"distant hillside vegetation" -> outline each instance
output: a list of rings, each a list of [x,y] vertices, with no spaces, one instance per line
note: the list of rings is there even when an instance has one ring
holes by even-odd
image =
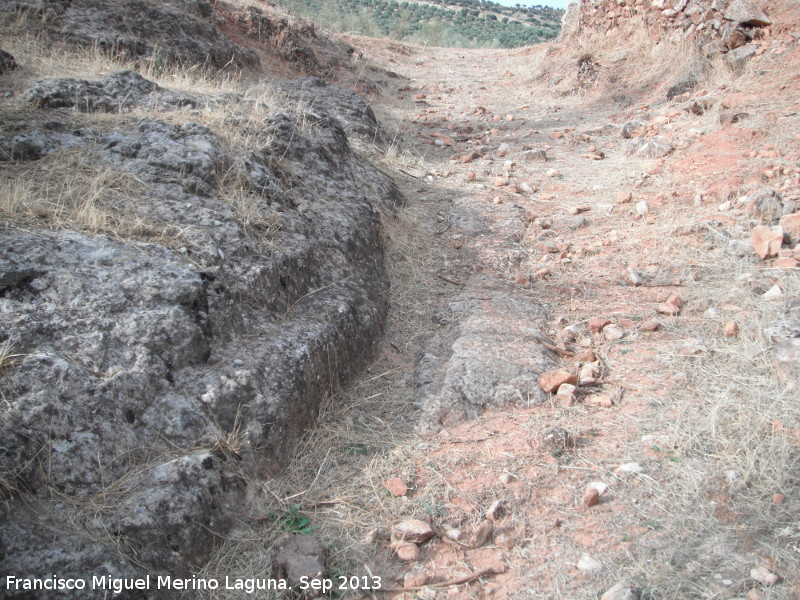
[[[377,37],[387,36],[400,40],[436,46],[480,48],[511,48],[535,44],[556,37],[559,32],[563,10],[546,7],[504,7],[494,2],[474,0],[432,0],[428,2],[398,2],[394,0],[278,0],[277,4],[288,12],[313,21],[336,32],[348,32]]]

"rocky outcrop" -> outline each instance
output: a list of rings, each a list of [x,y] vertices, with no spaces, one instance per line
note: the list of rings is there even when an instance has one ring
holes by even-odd
[[[10,151],[18,161],[35,160],[61,149],[79,148],[105,171],[127,174],[136,182],[125,197],[103,207],[125,232],[125,222],[139,224],[126,239],[86,231],[32,227],[3,230],[0,254],[0,320],[6,346],[16,357],[3,365],[2,392],[7,404],[0,420],[0,465],[7,501],[2,507],[0,563],[7,573],[37,572],[131,574],[142,567],[182,574],[201,565],[229,524],[231,507],[242,501],[243,480],[276,468],[288,457],[292,441],[313,421],[320,399],[340,382],[357,372],[370,358],[381,332],[387,306],[388,281],[383,266],[380,214],[404,201],[394,183],[352,151],[344,125],[323,108],[347,115],[349,129],[382,132],[369,111],[353,112],[353,95],[328,85],[325,106],[273,114],[264,123],[240,115],[225,126],[246,128],[251,147],[234,147],[209,127],[192,122],[172,125],[150,117],[134,122],[122,117],[106,130],[99,124],[76,131],[57,119],[67,96],[79,98],[74,107],[123,112],[175,94],[127,71],[96,82],[57,80],[35,84],[26,96],[40,112],[14,139],[0,141],[0,147],[20,148],[20,139],[38,140],[38,152]],[[234,101],[231,112],[248,106]]]
[[[440,330],[426,342],[414,373],[415,398],[418,409],[418,431],[433,433],[468,419],[473,419],[492,408],[536,405],[548,398],[538,385],[538,375],[554,366],[552,352],[545,347],[547,310],[536,298],[534,293],[508,281],[506,273],[518,270],[528,256],[522,244],[527,228],[523,210],[514,203],[475,202],[471,196],[453,199],[446,220],[459,239],[469,240],[449,267],[446,278],[462,289],[435,318]]]
[[[342,90],[317,77],[310,77],[275,83],[271,87],[277,92],[284,95],[294,103],[301,103],[330,114],[341,122],[349,136],[368,146],[377,146],[385,149],[390,142],[389,136],[379,124],[369,104],[359,94]]]
[[[0,50],[0,75],[4,74],[11,71],[15,70],[18,66],[13,56],[9,53],[1,49]]]
[[[256,71],[264,57],[269,64],[278,58],[288,64],[298,74],[321,77],[368,96],[379,93],[375,83],[354,70],[349,61],[359,53],[353,46],[337,38],[325,34],[310,22],[287,16],[272,9],[200,0],[125,0],[110,3],[93,0],[49,0],[45,2],[21,0],[0,4],[0,14],[5,13],[12,19],[25,14],[27,28],[55,41],[99,51],[111,56],[146,64],[156,72],[177,67],[200,68],[207,71]],[[0,74],[11,67],[0,53]]]
[[[56,41],[69,43],[132,59],[146,59],[158,67],[169,67],[173,65],[199,66],[217,69],[228,67],[236,69],[253,68],[259,64],[258,54],[236,44],[220,31],[212,3],[201,0],[122,0],[115,2],[103,2],[96,0],[48,0],[44,2],[23,0],[3,3],[2,12],[26,14],[30,25]]]
[[[471,283],[475,289],[455,297],[447,306],[446,319],[452,324],[428,342],[415,372],[418,401],[421,407],[419,429],[425,432],[435,432],[444,427],[480,416],[486,409],[540,403],[546,398],[537,384],[537,375],[551,366],[551,360],[541,341],[545,338],[543,327],[546,317],[545,311],[512,285],[494,280],[482,278]]]
[[[82,112],[103,112],[112,113],[123,112],[134,107],[156,108],[163,110],[182,108],[195,108],[198,101],[187,94],[164,89],[133,71],[128,70],[109,75],[98,81],[77,80],[68,78],[45,80],[37,83],[27,93],[28,102],[38,108],[50,109],[61,108],[73,108]]]
[[[760,35],[759,29],[771,25],[770,19],[756,0],[581,0],[566,13],[563,31],[566,36],[588,31],[605,32],[631,32],[635,30],[646,30],[655,40],[692,38],[708,46],[709,52],[726,51],[747,44],[752,38]]]
[[[258,7],[234,8],[223,9],[217,4],[217,9],[231,25],[236,27],[252,40],[273,50],[285,60],[295,66],[305,75],[324,78],[368,96],[372,96],[378,94],[378,88],[372,81],[352,69],[350,62],[353,57],[360,57],[360,53],[351,45],[338,38],[324,34],[314,23],[300,19],[283,17],[267,13]]]

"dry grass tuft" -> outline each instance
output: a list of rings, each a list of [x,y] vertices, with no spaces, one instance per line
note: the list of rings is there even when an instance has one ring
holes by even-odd
[[[135,218],[135,204],[146,184],[131,173],[117,170],[102,161],[90,150],[67,150],[55,153],[38,161],[32,165],[6,166],[0,170],[0,220],[21,227],[34,224],[55,229],[71,227],[94,233],[105,232],[126,237],[139,234],[147,229],[143,223]]]

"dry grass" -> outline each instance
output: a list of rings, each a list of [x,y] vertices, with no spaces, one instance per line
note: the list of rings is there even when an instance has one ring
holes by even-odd
[[[33,164],[14,168],[7,165],[0,170],[0,219],[15,226],[21,227],[36,224],[58,229],[68,227],[94,232],[108,232],[123,236],[137,235],[144,231],[144,224],[135,218],[135,203],[147,185],[131,173],[120,171],[101,161],[89,150],[55,152]]]
[[[98,150],[90,146],[84,149],[59,151],[36,161],[0,163],[0,220],[15,227],[43,226],[55,229],[72,228],[93,233],[104,233],[123,238],[158,239],[170,247],[181,244],[174,239],[180,230],[167,223],[151,223],[137,215],[137,204],[147,201],[149,185],[133,175],[104,162]],[[206,102],[198,108],[163,112],[156,107],[134,109],[132,113],[123,115],[70,113],[62,117],[75,126],[94,126],[98,129],[127,128],[137,118],[147,117],[179,125],[191,120],[210,127],[226,147],[237,152],[259,149],[271,141],[264,131],[264,120],[277,110],[295,114],[302,126],[306,105],[288,103],[286,98],[263,85],[241,80],[234,75],[213,78],[197,70],[176,68],[167,72],[150,65],[139,65],[139,73],[165,87],[185,91]],[[4,83],[15,92],[16,98],[1,110],[8,126],[28,114],[22,95],[33,81],[50,76],[94,79],[135,65],[111,57],[95,49],[61,48],[15,30],[4,39],[4,48],[12,52],[24,67],[4,79]],[[263,250],[269,250],[279,226],[276,212],[269,205],[271,200],[250,190],[239,174],[232,170],[222,176],[218,199],[231,205],[245,234]],[[210,99],[226,93],[231,99],[221,104]]]
[[[684,39],[653,42],[643,23],[636,24],[634,19],[632,31],[612,37],[593,32],[573,33],[567,44],[552,45],[537,70],[538,74],[535,79],[538,85],[551,83],[551,89],[558,95],[567,96],[580,95],[605,106],[609,100],[622,107],[653,98],[662,98],[673,84],[695,79],[698,88],[713,86],[731,79],[732,71],[721,55],[711,58],[704,56],[693,42]],[[580,66],[585,64],[591,64],[588,74]]]
[[[731,260],[704,264],[702,292],[717,307],[733,303],[759,317],[744,324],[739,338],[720,338],[720,320],[703,314],[686,315],[675,334],[679,338],[693,337],[709,348],[709,352],[695,357],[680,351],[661,355],[662,368],[677,374],[677,380],[664,404],[675,419],[668,431],[674,444],[676,464],[670,479],[653,490],[668,511],[668,526],[683,542],[678,546],[665,546],[660,552],[663,561],[675,568],[653,582],[662,589],[709,592],[701,582],[696,567],[700,566],[711,574],[728,568],[744,573],[768,557],[777,571],[792,574],[800,544],[800,533],[791,507],[771,503],[775,492],[794,498],[800,491],[800,452],[793,432],[800,428],[800,408],[796,401],[796,390],[776,377],[769,345],[761,333],[763,328],[785,317],[786,306],[779,302],[767,303],[758,294],[745,292],[736,281],[742,266]],[[788,298],[796,297],[800,290],[797,276],[782,277]],[[790,597],[791,590],[777,590],[771,597]]]

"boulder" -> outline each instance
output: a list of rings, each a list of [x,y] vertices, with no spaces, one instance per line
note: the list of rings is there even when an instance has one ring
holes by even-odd
[[[751,0],[733,0],[723,12],[724,18],[744,26],[759,27],[765,27],[771,25],[771,20],[757,4]]]
[[[77,80],[68,78],[45,80],[38,82],[26,92],[26,100],[35,107],[48,109],[61,108],[74,108],[82,112],[125,112],[134,107],[147,108],[157,107],[161,110],[185,108],[195,108],[199,101],[187,94],[164,89],[134,71],[126,70],[109,75],[98,81]]]
[[[318,110],[337,118],[350,138],[367,146],[377,146],[385,149],[390,142],[389,136],[378,122],[368,102],[357,93],[331,84],[317,77],[307,77],[276,83],[271,86],[272,90],[287,97],[290,101],[313,110]]]
[[[0,75],[1,75],[14,70],[18,67],[13,55],[1,49],[0,50]]]
[[[417,400],[422,412],[418,427],[422,432],[435,431],[443,425],[449,425],[479,415],[487,408],[515,404],[539,403],[546,398],[537,383],[536,374],[547,370],[551,363],[546,350],[542,343],[546,319],[544,311],[512,285],[501,282],[487,282],[478,295],[469,292],[456,296],[448,305],[449,319],[454,326],[438,333],[427,344],[415,372]]]
[[[660,158],[667,155],[673,151],[673,146],[667,139],[661,136],[654,136],[641,145],[636,152],[638,156],[646,158]]]
[[[747,63],[756,53],[756,49],[751,45],[747,45],[735,49],[729,52],[726,56],[727,60],[734,69],[739,70],[743,69]]]

